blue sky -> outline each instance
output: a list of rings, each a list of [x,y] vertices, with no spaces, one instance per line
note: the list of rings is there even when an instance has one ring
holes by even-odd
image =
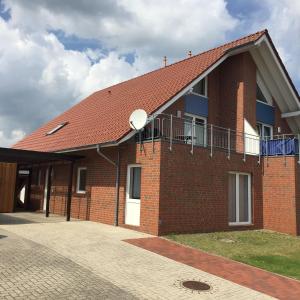
[[[172,0],[159,1],[155,0],[112,0],[108,1],[80,0],[32,0],[28,1],[16,0],[0,0],[0,77],[0,146],[11,144],[94,91],[160,67],[163,56],[167,56],[170,63],[185,58],[189,50],[198,53],[236,38],[267,28],[298,90],[300,90],[300,8],[300,0],[254,0],[250,1],[242,0],[177,0],[175,6]]]

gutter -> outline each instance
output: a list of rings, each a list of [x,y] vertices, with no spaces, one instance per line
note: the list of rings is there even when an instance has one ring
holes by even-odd
[[[300,114],[300,110],[297,111],[284,113],[281,114],[281,116],[282,118],[286,118],[299,116]]]
[[[117,160],[117,162],[115,162],[105,155],[101,150],[101,146],[99,145],[97,145],[97,151],[98,155],[105,159],[107,161],[111,164],[116,167],[116,185],[115,204],[114,221],[114,225],[117,226],[118,226],[119,204],[119,195],[120,177],[120,151],[118,147]]]

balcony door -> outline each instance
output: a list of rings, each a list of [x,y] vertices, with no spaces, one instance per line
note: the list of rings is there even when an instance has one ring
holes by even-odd
[[[204,117],[197,116],[192,114],[186,113],[184,117],[185,118],[184,129],[184,133],[187,143],[191,143],[193,137],[194,141],[194,145],[202,146],[206,146],[206,131],[207,119]]]
[[[229,225],[244,225],[251,224],[252,220],[251,213],[251,175],[246,173],[235,173],[231,172],[233,173],[229,173],[228,191],[229,207]]]

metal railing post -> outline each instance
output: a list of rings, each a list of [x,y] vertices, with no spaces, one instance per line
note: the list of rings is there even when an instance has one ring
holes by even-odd
[[[300,164],[300,147],[299,143],[300,139],[300,134],[298,134],[298,164]]]
[[[193,154],[194,142],[194,132],[195,126],[194,128],[195,124],[193,119],[192,121],[191,126],[192,127],[191,130],[191,154]]]
[[[210,157],[214,156],[213,155],[213,126],[211,123],[210,129],[211,127],[210,138],[210,145],[211,143],[210,148]]]
[[[243,147],[244,145],[243,149],[244,151],[243,156],[243,160],[245,163],[246,159],[246,135],[247,134],[243,133],[243,138],[244,136],[243,141]]]
[[[228,154],[227,158],[230,159],[230,154],[231,148],[230,150],[231,147],[230,136],[231,138],[230,129],[229,127],[228,129]]]
[[[285,141],[285,136],[283,133],[282,139],[283,145],[283,149],[282,149],[284,157],[284,163],[286,167],[286,156]]]
[[[171,113],[170,120],[170,146],[169,148],[171,152],[172,150],[172,144],[173,140],[172,142],[173,136],[173,116]]]
[[[152,130],[152,153],[154,153],[154,120],[155,120],[153,115],[152,120],[151,128]]]
[[[268,167],[268,140],[269,139],[265,138],[266,144],[266,153],[267,165]]]
[[[260,135],[258,139],[259,143],[259,150],[258,148],[259,151],[258,156],[259,154],[258,162],[259,166],[261,162],[261,148],[262,150],[261,143],[262,145],[261,141],[262,142]]]

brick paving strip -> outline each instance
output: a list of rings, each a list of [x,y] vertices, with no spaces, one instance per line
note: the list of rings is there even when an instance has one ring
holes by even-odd
[[[300,281],[295,280],[266,271],[221,257],[175,243],[162,238],[155,237],[151,238],[129,239],[123,241],[144,249],[193,267],[220,277],[279,299],[298,300],[300,299]]]
[[[7,231],[0,229],[0,299],[7,300],[15,299],[20,300],[28,299],[33,300],[51,299],[55,300],[66,299],[87,300],[98,299],[135,300],[137,298],[103,278],[97,276],[89,270],[77,264],[71,260],[48,248],[29,240],[22,238]]]

